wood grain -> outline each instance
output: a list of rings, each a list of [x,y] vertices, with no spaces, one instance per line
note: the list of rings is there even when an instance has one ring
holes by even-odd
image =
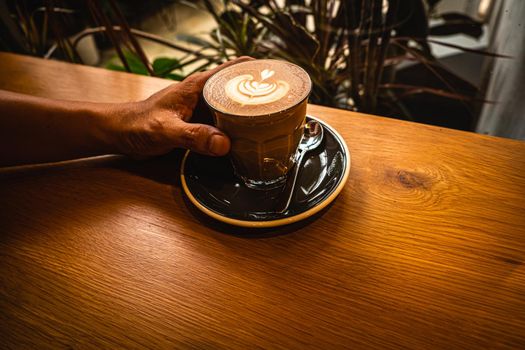
[[[257,232],[232,228],[204,218],[185,201],[178,180],[180,153],[140,162],[119,158],[104,158],[40,167],[0,171],[0,348],[176,348],[205,349],[234,348],[471,349],[525,349],[525,143],[309,105],[309,111],[329,123],[343,135],[353,155],[349,182],[334,204],[320,216],[301,225]],[[98,101],[122,101],[142,99],[168,84],[162,80],[0,53],[0,88],[57,98]]]

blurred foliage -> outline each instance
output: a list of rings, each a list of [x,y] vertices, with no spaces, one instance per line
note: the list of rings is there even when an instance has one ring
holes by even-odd
[[[318,104],[373,113],[388,110],[388,114],[411,116],[402,103],[402,97],[423,93],[466,102],[475,101],[473,94],[466,95],[451,83],[461,78],[447,79],[447,75],[453,74],[436,59],[432,53],[429,43],[462,48],[429,38],[429,35],[440,36],[463,34],[476,38],[482,36],[482,24],[465,15],[456,13],[435,14],[435,7],[441,0],[283,0],[223,0],[219,1],[203,0],[201,7],[212,15],[218,26],[208,35],[200,36],[181,35],[177,38],[205,50],[213,61],[225,61],[233,57],[247,55],[258,58],[274,58],[287,60],[304,68],[312,78],[313,89],[310,101]],[[396,73],[400,64],[408,61],[420,63],[434,74],[444,85],[444,89],[427,86],[418,86],[402,84],[396,81]],[[436,19],[436,25],[430,26],[430,18]],[[483,51],[476,51],[482,54],[490,54]],[[462,81],[462,86],[469,83]]]
[[[158,57],[152,62],[153,75],[159,77],[179,81],[183,80],[184,76],[182,71],[183,65],[180,60],[174,58],[162,57]],[[124,55],[128,64],[131,73],[142,75],[150,75],[146,66],[142,60],[136,55],[131,52],[125,51]],[[106,64],[106,68],[118,71],[126,71],[126,69],[123,65],[112,63]]]
[[[439,41],[435,37],[462,34],[475,38],[482,36],[482,24],[464,14],[454,13],[436,14],[435,7],[441,0],[205,0],[196,1],[176,0],[161,0],[149,2],[106,0],[0,0],[0,49],[81,63],[81,58],[77,50],[78,42],[87,35],[102,36],[114,49],[119,62],[109,64],[107,68],[177,80],[183,79],[183,69],[191,64],[197,71],[241,55],[247,55],[257,58],[274,58],[287,60],[304,68],[310,75],[313,85],[310,101],[317,104],[372,113],[412,118],[410,112],[403,103],[404,99],[424,94],[457,101],[470,107],[476,100],[476,88],[453,73],[440,63],[432,53],[430,43],[492,56],[497,54],[465,48]],[[150,13],[156,7],[176,2],[204,10],[212,15],[218,27],[204,35],[178,35],[176,43],[132,27],[143,12]],[[430,86],[418,81],[408,83],[397,78],[402,64],[407,62],[420,63],[439,83]],[[185,53],[182,59],[160,57],[150,63],[137,38],[155,42]]]
[[[154,41],[184,52],[188,50],[154,35],[130,27],[129,22],[136,22],[142,17],[164,9],[168,5],[181,0],[132,1],[102,0],[86,0],[82,1],[72,0],[0,0],[0,49],[47,58],[54,58],[82,64],[82,58],[78,51],[78,42],[87,35],[95,35],[99,43],[107,43],[115,50],[120,63],[107,65],[110,69],[123,70],[134,73],[152,75],[175,80],[182,80],[181,70],[186,64],[190,64],[203,57],[190,50],[191,56],[185,55],[184,61],[163,57],[149,62],[139,42],[136,37]]]

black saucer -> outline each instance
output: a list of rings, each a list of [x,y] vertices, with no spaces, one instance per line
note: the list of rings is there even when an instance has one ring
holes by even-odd
[[[181,179],[184,191],[194,205],[209,216],[232,225],[248,227],[271,227],[289,224],[306,218],[316,213],[333,201],[342,189],[347,179],[350,168],[350,153],[343,139],[335,130],[319,119],[307,115],[307,121],[314,119],[320,122],[324,129],[324,139],[322,144],[318,149],[306,154],[300,170],[292,200],[287,211],[283,213],[276,213],[283,202],[283,187],[264,191],[247,188],[240,179],[234,176],[233,169],[228,157],[209,157],[188,151],[184,157],[181,168]]]

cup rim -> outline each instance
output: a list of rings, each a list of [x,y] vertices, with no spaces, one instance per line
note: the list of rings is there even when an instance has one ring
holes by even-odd
[[[204,92],[210,81],[212,77],[221,72],[221,70],[213,74],[206,82],[203,88],[202,95],[204,100],[209,108],[216,112],[220,113],[227,116],[249,118],[253,119],[272,116],[287,112],[295,108],[309,98],[313,88],[313,84],[311,79],[308,73],[300,66],[294,63],[285,60],[273,59],[259,59],[256,61],[263,61],[261,60],[270,61],[276,61],[283,62],[294,65],[304,72],[308,78],[309,83],[309,90],[304,97],[295,104],[285,109],[283,109],[273,113],[268,113],[255,115],[251,115],[247,116],[242,114],[238,114],[224,111],[213,106],[210,103],[206,98]],[[238,63],[226,68],[227,69],[231,68],[239,64],[248,63],[252,61],[247,61]]]

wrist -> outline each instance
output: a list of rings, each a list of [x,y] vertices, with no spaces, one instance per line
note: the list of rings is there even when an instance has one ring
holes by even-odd
[[[128,102],[126,103],[119,103],[103,104],[99,105],[96,111],[96,130],[94,131],[94,135],[98,144],[100,144],[106,154],[123,154],[127,153],[125,148],[123,145],[133,121],[137,114],[141,111],[140,102]]]

